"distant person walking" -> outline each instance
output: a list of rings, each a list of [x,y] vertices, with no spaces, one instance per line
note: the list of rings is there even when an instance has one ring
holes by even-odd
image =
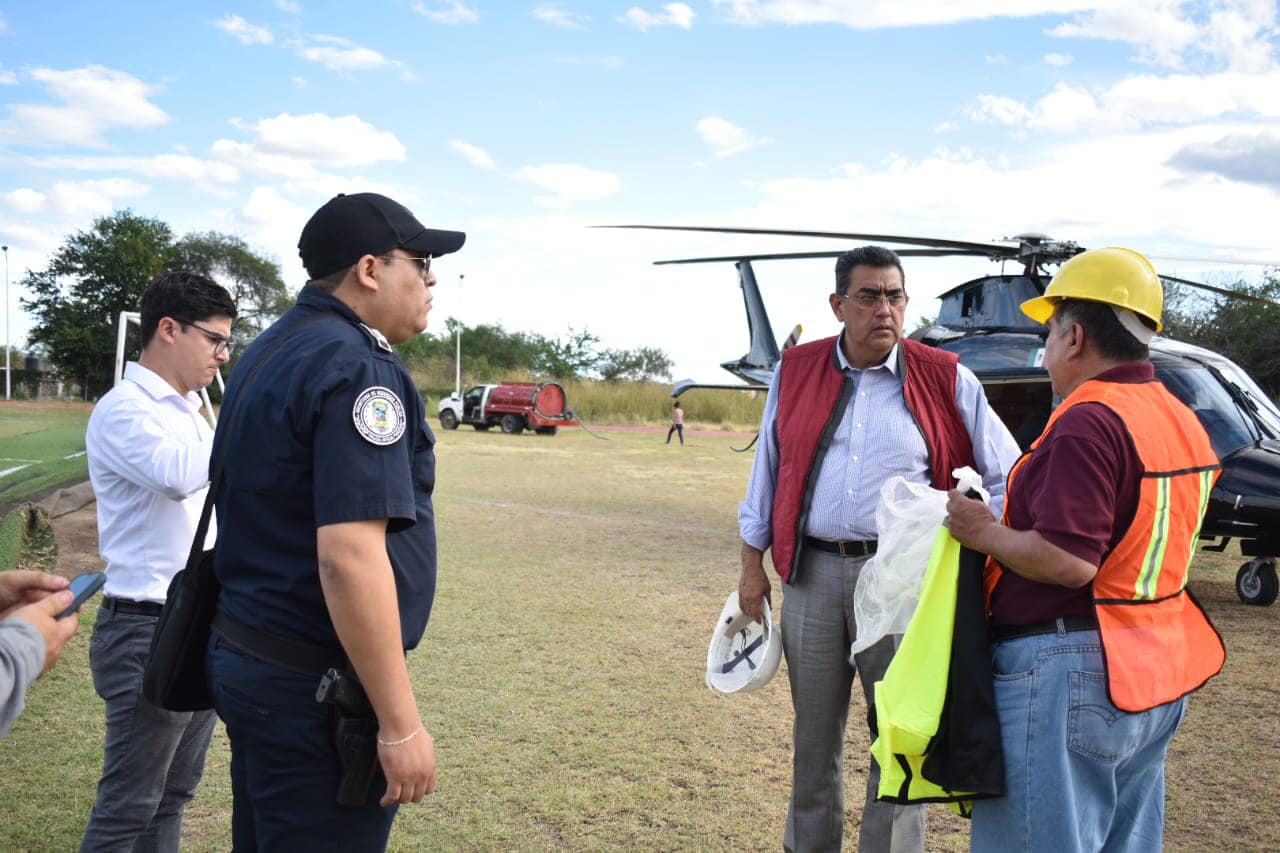
[[[673,407],[671,423],[665,443],[669,444],[673,433],[678,433],[680,444],[683,445],[683,434],[684,416],[683,409],[677,401]]]

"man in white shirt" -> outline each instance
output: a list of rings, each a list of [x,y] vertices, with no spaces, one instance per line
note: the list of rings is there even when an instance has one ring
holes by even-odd
[[[182,713],[159,709],[142,696],[142,678],[157,620],[171,577],[185,565],[207,489],[213,432],[201,413],[198,392],[209,384],[230,355],[231,326],[238,312],[229,293],[209,278],[183,271],[159,275],[148,287],[140,303],[143,350],[138,362],[127,364],[123,380],[98,402],[90,418],[86,438],[89,471],[97,499],[100,552],[107,564],[105,594],[90,642],[90,661],[95,689],[107,706],[103,772],[80,850],[178,850],[183,810],[198,785],[215,720],[213,711]]]

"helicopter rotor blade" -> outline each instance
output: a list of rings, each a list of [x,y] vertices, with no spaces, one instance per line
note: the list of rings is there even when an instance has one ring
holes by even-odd
[[[1219,294],[1225,296],[1280,308],[1280,303],[1266,298],[1247,293],[1162,274],[1158,276],[1163,280]]]
[[[1020,247],[1003,243],[983,243],[935,238],[844,232],[766,229],[739,227],[639,225],[608,225],[604,226],[591,226],[598,228],[659,230],[670,231],[812,237],[895,243],[899,243],[943,249],[957,249],[994,258],[1016,257]]]
[[[654,261],[654,265],[665,265],[768,260],[785,260],[823,258],[834,258],[844,254],[846,250],[828,250],[823,251],[784,253],[756,254],[680,259]],[[894,251],[900,257],[928,257],[961,256],[989,257],[988,252],[939,249],[904,249]]]
[[[1280,260],[1251,258],[1190,256],[1176,255],[1162,255],[1150,254],[1146,256],[1153,260],[1160,260],[1186,262],[1198,262],[1218,264],[1231,264],[1265,266],[1275,266],[1280,267]]]

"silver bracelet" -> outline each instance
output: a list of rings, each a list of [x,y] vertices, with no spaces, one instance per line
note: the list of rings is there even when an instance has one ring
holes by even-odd
[[[422,729],[421,725],[407,736],[398,740],[392,741],[386,741],[379,737],[376,739],[378,745],[386,747],[395,747],[403,744],[414,738]]]

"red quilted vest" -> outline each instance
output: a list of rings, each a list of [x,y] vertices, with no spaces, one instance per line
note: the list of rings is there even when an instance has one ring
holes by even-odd
[[[840,337],[834,336],[788,349],[780,363],[776,427],[778,470],[772,513],[772,560],[783,582],[790,582],[798,562],[798,543],[819,466],[845,409],[853,386],[840,371],[835,348]],[[950,473],[954,468],[975,465],[971,442],[955,400],[958,356],[905,338],[900,343],[904,399],[924,437],[929,456],[932,485],[938,489],[949,489],[956,484]]]

